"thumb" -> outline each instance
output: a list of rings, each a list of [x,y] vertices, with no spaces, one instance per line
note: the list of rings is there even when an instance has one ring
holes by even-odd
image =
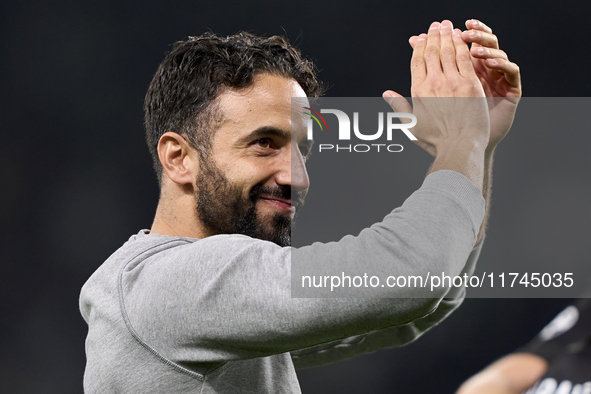
[[[382,95],[384,99],[391,107],[395,112],[399,112],[412,113],[412,107],[404,97],[398,93],[391,90],[386,90]]]

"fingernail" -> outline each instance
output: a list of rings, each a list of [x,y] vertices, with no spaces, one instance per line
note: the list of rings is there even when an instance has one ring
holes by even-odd
[[[432,29],[439,29],[440,25],[439,22],[433,22],[430,27],[430,31]]]
[[[479,47],[478,49],[477,47],[477,53],[480,55],[484,55],[487,51],[483,48]]]
[[[479,26],[479,24],[480,24],[478,20],[474,19],[471,19],[472,24],[475,28]]]
[[[478,36],[477,32],[471,31],[469,34],[470,37],[472,38],[476,38]]]
[[[388,91],[384,92],[383,96],[387,98],[395,97],[395,96],[392,92]]]
[[[441,27],[442,29],[446,29],[451,28],[451,22],[448,20],[444,20],[443,22],[442,20]]]

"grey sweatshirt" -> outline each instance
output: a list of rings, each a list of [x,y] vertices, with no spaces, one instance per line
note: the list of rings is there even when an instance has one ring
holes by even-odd
[[[80,310],[89,327],[86,343],[87,363],[84,378],[85,393],[300,393],[295,369],[325,364],[381,349],[409,343],[443,319],[462,302],[464,288],[442,288],[430,298],[414,298],[413,289],[396,287],[387,290],[389,298],[291,298],[291,260],[313,265],[341,264],[352,268],[361,256],[370,257],[375,266],[398,275],[444,272],[449,276],[472,272],[481,247],[473,248],[484,214],[484,201],[479,190],[462,174],[445,170],[430,174],[419,189],[382,221],[354,236],[347,236],[338,242],[323,244],[317,243],[301,248],[280,247],[272,243],[240,235],[221,235],[200,239],[166,236],[142,230],[107,259],[83,286],[80,298]]]

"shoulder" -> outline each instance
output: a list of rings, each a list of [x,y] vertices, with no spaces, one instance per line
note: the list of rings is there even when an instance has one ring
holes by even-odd
[[[159,243],[152,246],[128,261],[121,269],[122,282],[128,284],[133,282],[135,287],[144,285],[153,286],[164,286],[168,287],[174,284],[179,285],[188,281],[193,284],[217,277],[222,273],[241,272],[241,275],[256,275],[273,268],[289,265],[291,247],[280,247],[273,243],[237,234],[212,236],[202,239],[190,239],[175,237],[160,237]]]

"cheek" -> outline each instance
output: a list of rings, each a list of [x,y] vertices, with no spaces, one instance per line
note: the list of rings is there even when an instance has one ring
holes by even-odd
[[[226,178],[231,186],[232,190],[232,194],[236,196],[240,196],[241,199],[244,200],[250,199],[251,192],[261,181],[250,173],[242,171],[238,172],[234,171],[226,174]]]
[[[273,174],[270,163],[263,163],[250,161],[240,166],[235,166],[229,174],[227,174],[228,178],[232,180],[236,184],[249,189],[256,185],[268,183]]]

